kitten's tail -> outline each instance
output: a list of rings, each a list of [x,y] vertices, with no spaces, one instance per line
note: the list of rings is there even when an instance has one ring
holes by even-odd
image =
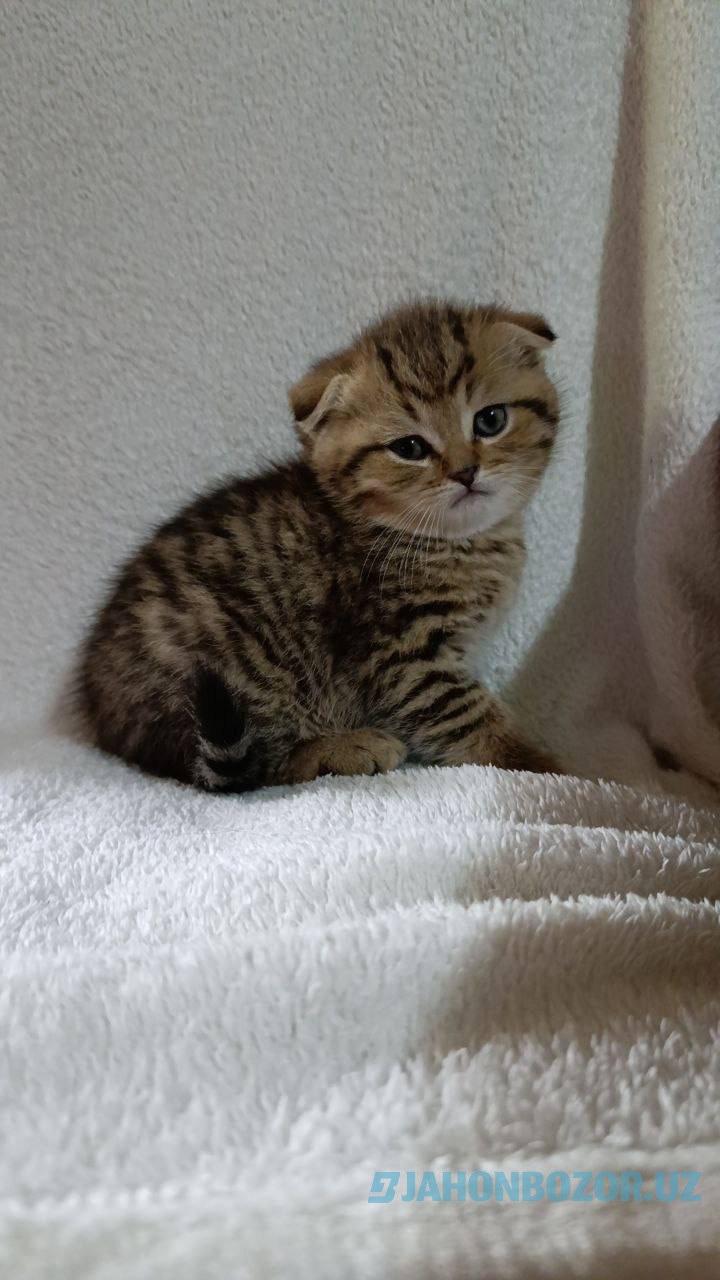
[[[193,783],[203,789],[223,793],[242,792],[254,789],[266,782],[267,770],[267,758],[253,731],[246,702],[213,670],[203,666],[197,671],[194,693],[194,716],[197,727],[196,752],[191,771]]]

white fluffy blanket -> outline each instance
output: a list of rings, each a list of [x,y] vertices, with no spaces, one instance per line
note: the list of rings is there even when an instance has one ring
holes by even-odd
[[[713,1273],[720,1198],[719,928],[720,844],[717,813],[619,786],[471,768],[411,770],[372,780],[327,779],[286,792],[214,799],[147,778],[77,746],[48,740],[17,744],[4,759],[2,777],[2,1086],[4,1095],[0,1270],[14,1280],[285,1280],[381,1280],[391,1277],[707,1277]],[[700,1203],[401,1202],[407,1170],[454,1171],[640,1171],[652,1189],[654,1171],[699,1171]],[[399,1171],[404,1176],[392,1203],[367,1203],[375,1170]]]

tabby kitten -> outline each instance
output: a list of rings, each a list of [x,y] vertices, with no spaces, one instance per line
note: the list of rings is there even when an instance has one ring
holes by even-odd
[[[503,707],[462,668],[466,642],[520,575],[523,559],[522,513],[545,468],[558,422],[558,397],[542,365],[542,353],[555,336],[539,316],[429,301],[399,309],[362,333],[352,346],[315,364],[289,394],[303,456],[255,478],[234,480],[196,500],[158,530],[124,568],[86,643],[78,689],[85,720],[99,746],[147,769],[216,792],[236,792],[270,783],[307,781],[321,774],[369,774],[394,768],[408,756],[438,764],[478,763],[541,771],[553,765],[517,732]]]

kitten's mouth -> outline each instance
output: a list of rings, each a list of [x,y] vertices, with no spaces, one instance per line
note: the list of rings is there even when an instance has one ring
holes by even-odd
[[[489,497],[493,496],[493,491],[481,485],[473,485],[472,489],[467,489],[457,497],[451,506],[455,507],[473,498]]]

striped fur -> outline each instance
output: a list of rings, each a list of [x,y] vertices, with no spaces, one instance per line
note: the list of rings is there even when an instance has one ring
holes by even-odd
[[[366,773],[393,768],[409,754],[425,762],[473,762],[542,769],[550,762],[517,733],[499,703],[464,672],[465,644],[517,580],[523,563],[522,512],[547,463],[558,420],[557,395],[542,366],[542,349],[553,337],[540,317],[429,302],[397,311],[361,335],[352,347],[315,365],[290,394],[304,456],[253,479],[237,479],[200,498],[159,529],[122,570],[84,648],[78,680],[79,706],[96,744],[150,771],[218,792],[242,791],[272,782],[307,780],[322,773]],[[472,436],[476,413],[489,405],[507,405],[508,427],[496,440]],[[388,445],[407,436],[421,437],[430,453],[418,460],[402,459]]]

